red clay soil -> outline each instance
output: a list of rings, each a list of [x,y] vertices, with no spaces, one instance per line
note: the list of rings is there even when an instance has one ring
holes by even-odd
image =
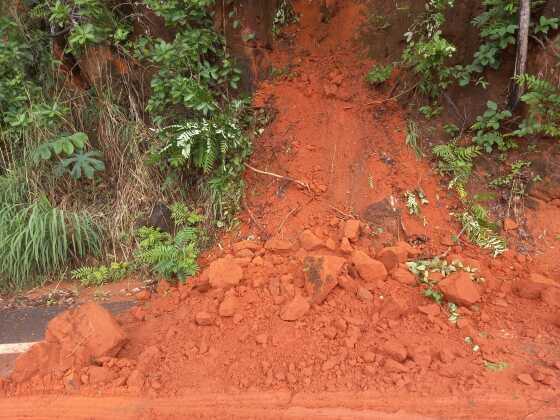
[[[484,418],[557,418],[560,408],[560,336],[559,321],[560,289],[555,276],[529,258],[509,252],[495,259],[464,241],[453,247],[449,235],[460,230],[449,214],[456,203],[426,161],[418,160],[405,143],[405,115],[394,102],[382,100],[389,95],[366,87],[362,78],[372,63],[364,55],[356,34],[363,17],[363,2],[344,1],[328,24],[322,23],[318,2],[296,1],[302,20],[287,31],[295,42],[281,41],[271,59],[275,68],[290,68],[291,76],[262,83],[255,97],[255,106],[273,106],[278,116],[256,143],[251,167],[295,179],[308,186],[252,171],[247,172],[247,211],[241,215],[242,226],[202,259],[202,274],[177,288],[162,282],[156,295],[143,296],[137,307],[117,319],[128,339],[120,350],[86,363],[82,357],[89,336],[54,334],[58,352],[51,362],[36,365],[30,377],[17,375],[38,359],[21,362],[12,379],[0,384],[7,398],[0,399],[0,417],[85,418]],[[439,306],[424,296],[414,277],[403,267],[403,261],[438,255],[463,261],[486,280],[477,284],[460,272],[441,282],[446,298],[461,303],[458,322],[450,322],[447,305]],[[429,201],[419,217],[408,215],[403,194],[421,187]],[[557,249],[542,249],[558,258]]]

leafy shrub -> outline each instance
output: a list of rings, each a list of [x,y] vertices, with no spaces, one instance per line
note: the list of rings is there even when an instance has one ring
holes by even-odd
[[[456,47],[443,37],[441,29],[445,19],[444,13],[446,9],[454,5],[454,0],[427,0],[425,13],[416,21],[405,35],[406,45],[402,55],[402,61],[404,65],[412,69],[418,77],[418,86],[421,92],[431,98],[436,98],[442,91],[448,87],[452,79],[452,70],[446,63],[455,53]]]
[[[366,82],[371,85],[377,85],[385,82],[390,79],[393,70],[393,66],[389,64],[385,66],[379,65],[374,65],[368,73],[365,78]]]
[[[120,280],[128,274],[131,268],[130,264],[125,262],[114,262],[107,266],[103,265],[96,267],[81,267],[71,272],[72,278],[79,281],[81,285],[85,287],[100,286],[106,283]]]
[[[172,218],[179,229],[174,236],[168,233],[152,227],[142,227],[137,232],[139,243],[138,249],[134,256],[139,266],[145,266],[155,273],[167,278],[177,278],[182,281],[199,271],[196,260],[198,256],[198,250],[199,230],[196,226],[203,220],[199,215],[188,210],[184,205],[176,204],[172,209]]]
[[[528,117],[521,123],[519,128],[514,134],[521,136],[539,134],[543,134],[552,137],[560,137],[560,90],[547,81],[530,74],[525,74],[517,79],[518,83],[527,88],[527,92],[521,97],[522,101],[528,105]]]
[[[505,138],[500,131],[502,122],[512,117],[511,111],[506,110],[500,111],[497,104],[492,101],[487,101],[487,109],[483,115],[477,117],[475,124],[470,128],[476,131],[476,134],[473,139],[475,143],[482,147],[487,153],[491,153],[496,148],[502,152],[515,147],[515,144]]]
[[[481,154],[480,146],[475,145],[463,147],[456,144],[456,142],[451,142],[447,144],[438,145],[433,148],[434,155],[439,159],[438,164],[439,171],[443,174],[450,175],[452,178],[449,184],[449,188],[454,188],[458,193],[461,199],[466,198],[467,194],[465,190],[465,186],[471,174],[474,165],[473,160]]]

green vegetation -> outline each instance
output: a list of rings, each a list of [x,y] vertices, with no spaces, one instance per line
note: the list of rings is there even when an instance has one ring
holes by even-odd
[[[214,0],[141,1],[133,7],[130,3],[114,4],[99,0],[39,0],[22,9],[15,0],[0,4],[0,123],[0,290],[29,287],[80,264],[82,257],[93,256],[98,264],[73,270],[71,276],[85,285],[97,285],[121,278],[133,270],[145,269],[162,276],[183,280],[195,272],[199,247],[208,243],[216,228],[232,226],[243,194],[242,174],[245,161],[251,152],[249,129],[254,125],[248,100],[239,96],[240,72],[228,52],[222,35],[216,29],[213,18]],[[200,209],[201,216],[189,211],[187,219],[180,219],[177,206],[172,210],[177,231],[169,233],[143,226],[155,202],[186,202],[190,208]],[[133,33],[134,24],[140,17],[135,8],[148,8],[165,23],[166,34]],[[94,78],[83,78],[74,70],[99,58]],[[279,26],[293,20],[288,14],[288,1],[277,17]],[[232,5],[229,17],[233,20],[236,8]],[[208,234],[201,238],[201,223]]]
[[[470,128],[477,133],[473,138],[473,141],[484,149],[488,154],[495,150],[505,151],[516,146],[512,143],[507,141],[501,133],[500,130],[502,122],[512,116],[511,112],[507,110],[500,111],[497,104],[492,101],[487,101],[487,110],[481,115],[476,118],[476,123]]]
[[[393,70],[393,66],[389,64],[385,66],[379,65],[374,65],[370,71],[366,75],[365,79],[367,83],[373,86],[378,85],[385,82],[390,79]]]
[[[402,65],[412,70],[417,77],[417,85],[421,93],[430,98],[437,98],[450,84],[452,80],[452,70],[446,63],[455,53],[456,47],[442,36],[442,27],[445,20],[445,10],[454,6],[454,0],[427,0],[424,14],[415,22],[404,36],[407,44],[402,55]]]

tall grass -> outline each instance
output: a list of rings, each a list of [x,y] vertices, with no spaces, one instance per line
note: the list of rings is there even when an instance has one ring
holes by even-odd
[[[39,284],[42,276],[60,269],[70,260],[90,254],[100,253],[100,232],[88,213],[67,211],[53,206],[44,194],[28,201],[29,195],[26,188],[26,182],[16,175],[8,174],[0,178],[0,290],[17,290]]]

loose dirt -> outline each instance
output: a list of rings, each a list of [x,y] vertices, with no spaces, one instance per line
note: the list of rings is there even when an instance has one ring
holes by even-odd
[[[0,417],[133,418],[552,418],[560,412],[560,287],[548,266],[539,266],[533,258],[509,252],[495,260],[466,242],[450,243],[451,233],[460,231],[449,214],[457,204],[426,160],[418,160],[405,143],[405,113],[392,101],[384,101],[389,93],[368,89],[362,78],[372,64],[356,37],[365,12],[361,2],[339,2],[337,12],[327,24],[322,22],[319,2],[295,1],[301,20],[280,40],[271,60],[275,68],[290,70],[287,75],[262,83],[255,96],[256,107],[274,107],[277,117],[257,141],[251,167],[296,179],[309,187],[248,170],[246,208],[239,229],[201,259],[202,274],[177,287],[161,282],[157,291],[118,319],[125,341],[119,352],[80,358],[79,362],[42,364],[31,378],[17,376],[28,364],[21,362],[12,379],[0,383],[0,389],[8,398],[0,400]],[[447,277],[444,292],[459,304],[456,322],[451,322],[449,310],[425,297],[403,262],[440,255],[474,268],[484,281],[476,284],[463,274]],[[404,192],[422,188],[429,201],[419,217],[409,215],[404,200]],[[90,338],[74,344],[79,354]],[[558,250],[546,248],[547,256],[558,255]]]

